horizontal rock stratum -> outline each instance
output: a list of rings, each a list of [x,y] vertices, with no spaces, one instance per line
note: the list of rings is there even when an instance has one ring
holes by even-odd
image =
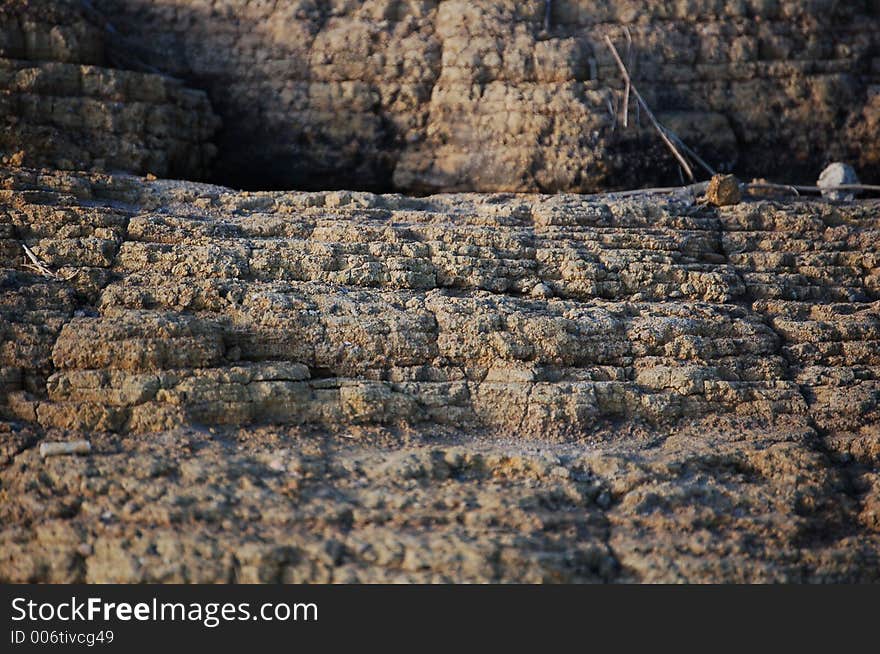
[[[879,581],[880,539],[880,214],[876,200],[846,205],[804,200],[753,200],[717,210],[684,196],[450,195],[416,198],[345,191],[246,193],[195,183],[17,168],[0,171],[0,444],[0,578],[4,581]],[[88,456],[39,459],[38,443],[87,437],[93,445]],[[49,271],[28,269],[23,243]]]
[[[215,179],[236,187],[326,190],[331,187],[412,192],[457,191],[589,191],[679,179],[677,167],[641,110],[631,100],[625,128],[622,77],[603,39],[608,36],[616,43],[645,99],[661,120],[718,169],[734,167],[741,177],[764,176],[811,183],[830,161],[849,160],[866,181],[880,181],[880,9],[879,1],[795,0],[321,0],[163,0],[94,0],[94,5],[127,41],[125,47],[147,64],[207,91],[222,121]]]
[[[616,43],[637,87],[659,119],[715,168],[787,183],[812,182],[828,162],[849,161],[865,182],[880,182],[880,6],[877,1],[795,0],[665,0],[652,2],[573,0],[215,0],[210,2],[185,0],[0,0],[0,164],[133,173],[220,182],[237,188],[323,190],[339,188],[416,193],[444,191],[583,192],[679,181],[679,169],[632,93],[626,103],[622,77],[604,38]]]
[[[94,10],[86,11],[90,3],[77,0],[0,0],[0,161],[4,165],[46,166],[61,169],[107,170],[172,177],[207,178],[216,148],[210,141],[220,124],[204,91],[188,88],[180,81],[144,65],[132,71],[131,51],[119,52],[118,35],[108,42],[109,28],[96,19]]]

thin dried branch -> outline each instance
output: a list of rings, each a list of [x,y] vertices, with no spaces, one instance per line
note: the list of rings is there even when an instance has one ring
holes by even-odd
[[[609,89],[606,98],[606,104],[612,123],[611,131],[613,132],[616,130],[618,118],[618,110],[616,106],[617,100],[617,96]]]
[[[656,187],[619,191],[612,191],[595,194],[597,196],[613,196],[618,198],[625,197],[630,197],[642,195],[651,195],[655,194],[662,195],[680,193],[685,193],[700,194],[705,192],[708,186],[708,182],[699,182],[687,185],[668,187]]]
[[[755,182],[743,184],[746,189],[765,190],[785,190],[794,191],[797,193],[817,193],[839,191],[857,191],[880,192],[880,185],[854,184],[844,184],[826,187],[797,185],[778,184],[772,183]]]
[[[624,92],[623,107],[623,127],[628,128],[628,120],[630,96],[631,82],[627,80]],[[627,41],[626,58],[627,66],[632,69],[632,39],[630,31],[628,27],[624,28]]]
[[[717,172],[691,148],[684,143],[680,137],[669,129],[666,129],[667,135],[690,157],[694,160],[711,176],[715,176]]]
[[[53,271],[37,257],[35,253],[22,241],[21,245],[30,262],[24,266],[42,275],[59,281],[66,282],[71,281],[79,274],[80,270],[78,269],[66,276],[60,276],[57,272]]]
[[[880,193],[880,185],[844,185],[822,188],[815,186],[792,185],[769,183],[759,183],[741,183],[740,186],[743,191],[756,190],[777,190],[790,192],[798,196],[801,192],[810,193],[820,193],[824,191],[863,191]],[[595,194],[597,196],[630,197],[642,195],[665,195],[679,193],[703,194],[707,190],[708,182],[700,182],[687,185],[668,187],[658,187],[620,191],[612,191]]]
[[[49,277],[56,278],[56,274],[45,265],[33,252],[26,244],[22,242],[21,245],[26,255],[31,262],[27,267],[35,270],[41,274]]]
[[[617,50],[609,37],[606,34],[605,41],[611,52],[618,66],[626,84],[630,86],[633,95],[644,110],[649,119],[667,146],[678,161],[687,176],[690,180],[695,181],[695,177],[691,168],[685,157],[681,153],[669,137],[665,128],[660,124],[632,81],[628,71]]]

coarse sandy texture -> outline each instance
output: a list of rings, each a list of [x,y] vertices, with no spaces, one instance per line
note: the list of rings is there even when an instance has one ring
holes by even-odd
[[[830,161],[849,161],[865,182],[880,182],[880,7],[877,2],[666,0],[652,2],[565,0],[164,0],[0,0],[0,164],[120,172],[214,181],[240,188],[395,190],[418,194],[440,191],[581,192],[679,181],[679,169],[631,93],[626,112],[622,76],[603,39],[615,42],[637,86],[659,119],[719,170],[734,170],[744,179],[756,176],[811,183]]]
[[[216,148],[210,141],[220,124],[204,91],[188,88],[181,82],[146,66],[134,71],[133,50],[108,31],[85,2],[77,0],[0,0],[0,160],[5,165],[46,166],[59,169],[104,170],[200,179],[208,176]],[[107,42],[109,34],[116,46]]]
[[[0,578],[4,581],[548,581],[879,581],[880,555],[880,214],[875,200],[840,206],[824,202],[755,200],[724,208],[701,206],[687,196],[451,195],[420,198],[352,192],[247,193],[187,182],[17,168],[0,170]],[[86,438],[93,444],[88,456],[39,459],[40,442]],[[26,269],[22,242],[57,276]]]
[[[457,191],[589,191],[679,179],[676,165],[644,116],[631,100],[628,127],[623,126],[622,78],[603,40],[610,35],[630,68],[636,84],[658,117],[718,168],[734,165],[741,178],[760,176],[813,183],[826,163],[849,160],[864,181],[880,181],[880,5],[876,0],[848,2],[829,0],[322,0],[92,0],[141,60],[207,91],[225,126],[218,136],[217,180],[235,187],[297,189],[355,188],[412,192]]]

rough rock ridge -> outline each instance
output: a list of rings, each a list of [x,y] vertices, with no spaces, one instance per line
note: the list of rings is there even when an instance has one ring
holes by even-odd
[[[0,476],[0,580],[19,581],[877,581],[880,565],[880,227],[876,204],[756,201],[714,210],[682,197],[628,199],[605,196],[448,195],[420,198],[353,192],[235,192],[209,185],[18,168],[3,171],[0,210],[0,366],[3,460]],[[87,434],[93,455],[39,460],[36,444]],[[22,242],[55,274],[26,269]]]
[[[717,168],[734,168],[742,177],[765,176],[810,183],[829,161],[850,160],[865,181],[880,181],[880,5],[874,0],[847,3],[830,0],[658,0],[644,3],[627,0],[210,0],[95,0],[95,5],[149,64],[207,90],[226,127],[218,138],[217,180],[237,187],[324,190],[331,187],[413,192],[454,191],[587,191],[679,180],[677,168],[643,115],[631,104],[627,129],[624,125],[621,76],[603,40],[607,34],[616,42],[645,98],[662,120]]]
[[[210,142],[219,124],[205,92],[184,87],[183,83],[146,66],[141,70],[124,70],[115,65],[132,66],[131,53],[117,53],[107,42],[108,36],[115,38],[88,8],[88,3],[66,0],[4,0],[0,5],[0,156],[5,165],[45,166],[58,169],[117,171],[198,179],[207,178],[217,148]]]

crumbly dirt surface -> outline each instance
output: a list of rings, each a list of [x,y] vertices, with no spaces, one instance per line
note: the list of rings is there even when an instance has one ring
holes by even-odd
[[[880,216],[875,200],[849,204],[763,199],[715,209],[685,196],[449,195],[418,198],[350,192],[237,192],[216,186],[125,176],[13,168],[0,170],[0,573],[2,581],[177,582],[253,581],[432,582],[879,581],[880,547]],[[91,455],[39,458],[40,442],[90,439]],[[22,243],[54,274],[28,269]]]

